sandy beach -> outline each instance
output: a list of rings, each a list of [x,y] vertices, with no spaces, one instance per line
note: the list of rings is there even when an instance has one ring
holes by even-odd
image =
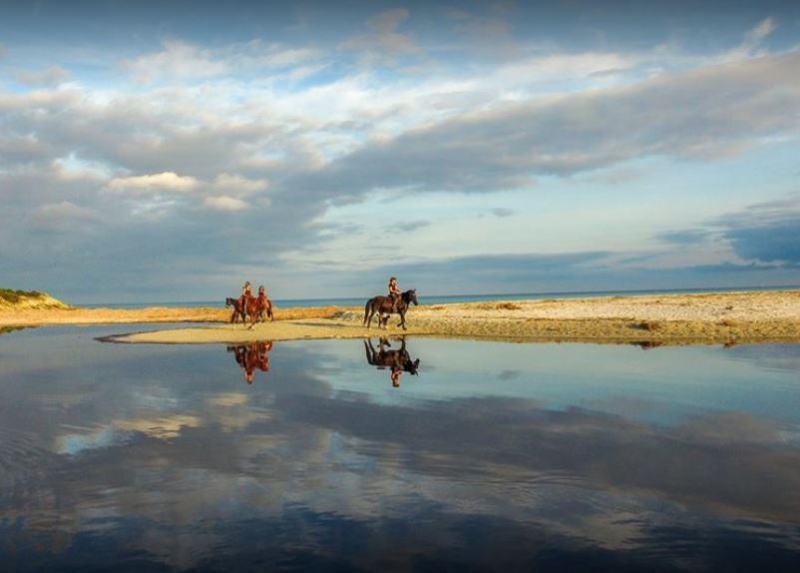
[[[237,343],[255,340],[277,340],[351,338],[406,335],[536,342],[636,343],[646,347],[681,344],[800,343],[800,291],[771,291],[583,298],[425,305],[423,301],[408,311],[406,332],[397,326],[397,317],[392,317],[385,331],[373,323],[369,329],[362,325],[364,313],[360,307],[338,307],[275,309],[275,320],[257,324],[251,329],[241,324],[228,324],[230,310],[223,308],[147,308],[138,310],[66,308],[0,308],[0,329],[27,326],[109,324],[126,325],[109,341],[135,343]],[[173,327],[163,323],[183,323]],[[159,326],[147,328],[148,322]]]

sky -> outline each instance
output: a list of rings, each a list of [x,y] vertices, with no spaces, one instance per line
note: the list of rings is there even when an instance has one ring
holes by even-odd
[[[389,275],[396,275],[401,289],[416,288],[421,304],[426,295],[542,293],[611,290],[800,286],[800,3],[780,1],[477,1],[223,2],[175,0],[4,1],[0,31],[0,287],[44,291],[71,304],[215,300],[238,295],[244,280],[265,285],[272,299],[368,297],[385,292]]]

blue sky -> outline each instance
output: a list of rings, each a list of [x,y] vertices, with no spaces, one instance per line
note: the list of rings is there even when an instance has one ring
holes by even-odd
[[[408,2],[358,1],[347,2],[55,1],[5,1],[0,39],[0,287],[43,290],[70,303],[215,300],[237,293],[244,279],[267,286],[272,299],[371,295],[383,292],[388,275],[424,295],[800,285],[800,4],[787,2]]]

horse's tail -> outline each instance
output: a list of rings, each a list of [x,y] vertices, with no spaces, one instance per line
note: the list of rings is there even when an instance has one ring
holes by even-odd
[[[367,300],[365,305],[365,309],[363,325],[367,325],[368,321],[371,322],[371,317],[374,312],[373,307],[374,298]]]

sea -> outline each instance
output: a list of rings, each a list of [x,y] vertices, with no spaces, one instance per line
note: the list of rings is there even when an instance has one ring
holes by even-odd
[[[673,289],[611,290],[585,291],[560,291],[529,293],[460,294],[450,295],[427,295],[418,292],[418,299],[420,304],[432,305],[498,301],[503,300],[537,300],[586,298],[624,296],[716,293],[729,292],[776,291],[797,289],[799,285],[785,285],[781,286],[685,288]],[[78,305],[87,308],[103,308],[136,309],[151,307],[182,308],[216,307],[224,304],[224,298],[218,300],[125,302],[119,303],[93,303]],[[346,307],[363,305],[368,300],[364,297],[344,297],[340,298],[302,298],[292,299],[272,298],[273,305],[277,308],[314,308],[330,306]]]

